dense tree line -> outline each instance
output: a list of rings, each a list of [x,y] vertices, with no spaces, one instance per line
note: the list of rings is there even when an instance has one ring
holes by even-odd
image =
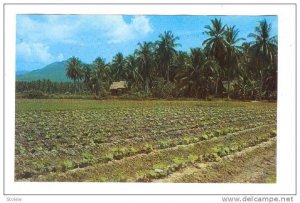
[[[270,36],[271,26],[266,20],[261,21],[251,34],[247,36],[249,40],[239,37],[239,30],[234,26],[223,25],[221,19],[212,19],[210,25],[205,26],[205,34],[207,38],[203,41],[202,46],[198,48],[192,48],[187,52],[176,50],[181,45],[178,43],[179,39],[170,31],[165,32],[159,36],[157,42],[148,42],[138,43],[136,50],[131,54],[125,57],[122,53],[117,53],[110,63],[106,63],[104,59],[100,57],[96,58],[92,64],[83,64],[79,58],[71,57],[68,62],[67,72],[66,75],[74,81],[73,90],[75,93],[85,88],[94,93],[97,97],[109,89],[109,85],[114,81],[118,81],[123,80],[127,81],[130,92],[144,92],[155,97],[192,97],[196,98],[223,97],[242,99],[275,99],[277,94],[277,36]]]
[[[49,80],[37,80],[35,81],[17,81],[16,84],[16,92],[25,92],[36,91],[40,91],[44,93],[54,94],[55,93],[60,93],[62,94],[71,93],[74,91],[75,87],[73,83],[67,82],[53,82]],[[84,84],[81,84],[82,89],[86,89]]]

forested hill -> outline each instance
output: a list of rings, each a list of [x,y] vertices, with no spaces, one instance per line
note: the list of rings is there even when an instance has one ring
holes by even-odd
[[[55,62],[44,67],[44,68],[32,71],[22,75],[16,76],[17,81],[30,81],[39,80],[48,79],[54,82],[68,82],[72,81],[66,76],[66,67],[67,61],[63,61],[61,62]]]

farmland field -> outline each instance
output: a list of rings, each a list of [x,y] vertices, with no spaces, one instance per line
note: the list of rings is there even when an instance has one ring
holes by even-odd
[[[92,100],[50,100],[36,100],[16,99],[15,156],[15,181],[66,181],[117,182],[259,182],[276,183],[276,103],[259,102],[211,101],[178,100],[174,101],[160,100],[139,101],[107,100],[100,101]]]

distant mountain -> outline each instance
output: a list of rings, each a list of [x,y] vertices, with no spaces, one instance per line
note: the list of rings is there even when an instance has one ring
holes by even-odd
[[[18,80],[16,81],[28,81],[39,80],[48,79],[54,82],[68,82],[72,81],[66,76],[66,73],[67,61],[64,61],[60,62],[55,62],[48,65],[41,69],[39,69],[26,73],[22,75],[17,75],[16,79]]]
[[[19,70],[21,71],[16,71],[16,76],[20,76],[25,74],[29,72],[30,71],[23,70]]]

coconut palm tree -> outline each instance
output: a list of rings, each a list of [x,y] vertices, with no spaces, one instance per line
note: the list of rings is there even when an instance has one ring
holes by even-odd
[[[228,100],[230,97],[230,82],[233,78],[238,68],[239,58],[241,57],[242,53],[243,47],[239,45],[240,41],[245,40],[244,38],[238,38],[238,35],[239,31],[234,27],[236,26],[230,26],[228,27],[227,27],[224,33],[226,50],[226,54],[227,74],[227,92]]]
[[[92,88],[95,92],[96,96],[99,97],[100,95],[100,91],[103,85],[107,84],[109,83],[108,78],[109,80],[108,75],[107,66],[104,59],[100,57],[97,57],[94,61],[93,63],[92,78],[91,77]]]
[[[183,51],[178,51],[176,55],[174,63],[173,75],[176,84],[178,84],[180,79],[182,79],[179,76],[184,74],[187,70],[188,67],[189,57],[188,53]]]
[[[210,71],[211,69],[212,75],[210,77],[213,82],[214,86],[214,94],[217,95],[218,95],[218,89],[222,76],[222,72],[221,68],[217,62],[213,59],[209,59],[209,61],[207,62],[209,65]]]
[[[112,65],[112,69],[114,76],[114,80],[118,81],[121,80],[125,80],[126,78],[127,73],[126,71],[125,60],[123,54],[119,52],[113,57],[111,67]]]
[[[126,57],[126,69],[128,72],[127,76],[128,84],[129,88],[136,87],[140,86],[139,85],[142,81],[143,80],[141,74],[139,72],[138,66],[138,62],[135,56],[133,55],[128,55],[130,56]]]
[[[82,69],[83,81],[87,88],[88,87],[90,89],[91,89],[91,85],[92,73],[92,66],[89,64],[84,64]]]
[[[142,43],[138,43],[138,49],[136,50],[137,60],[140,68],[140,72],[143,79],[144,86],[144,90],[149,94],[151,76],[152,68],[152,64],[153,58],[152,60],[153,52],[153,43],[149,42],[144,42],[141,44]]]
[[[157,43],[157,52],[161,67],[163,75],[168,83],[170,80],[170,65],[172,58],[176,53],[176,52],[175,48],[181,45],[175,42],[180,39],[178,38],[180,37],[175,37],[171,31],[167,31],[163,33],[165,34],[160,34],[159,37],[159,41],[155,42]]]
[[[76,81],[78,81],[79,82],[82,78],[82,71],[81,66],[82,64],[79,58],[75,57],[71,57],[68,61],[67,66],[67,71],[66,73],[67,77],[68,77],[74,81],[75,88],[74,90],[76,95]]]
[[[193,48],[189,51],[191,51],[188,62],[186,71],[177,75],[179,88],[179,93],[186,96],[190,96],[206,98],[209,94],[212,86],[213,86],[213,74],[216,70],[218,66],[217,62],[206,57],[202,50],[199,48]]]
[[[275,69],[274,66],[276,67],[277,60],[277,36],[270,36],[271,28],[271,22],[270,24],[265,20],[261,20],[256,28],[255,26],[255,33],[251,33],[247,36],[253,39],[254,40],[250,42],[250,49],[252,57],[252,62],[253,66],[255,66],[257,72],[260,78],[260,96],[259,94],[260,99],[262,99],[264,87],[264,83],[266,78],[267,72],[270,70],[276,71],[276,68]]]
[[[205,27],[206,31],[204,32],[208,37],[207,39],[203,41],[202,45],[205,47],[206,51],[209,55],[214,57],[221,67],[224,68],[225,63],[226,51],[226,44],[224,36],[226,29],[226,25],[222,25],[221,19],[214,18],[216,19],[211,20],[212,25],[206,25]]]

